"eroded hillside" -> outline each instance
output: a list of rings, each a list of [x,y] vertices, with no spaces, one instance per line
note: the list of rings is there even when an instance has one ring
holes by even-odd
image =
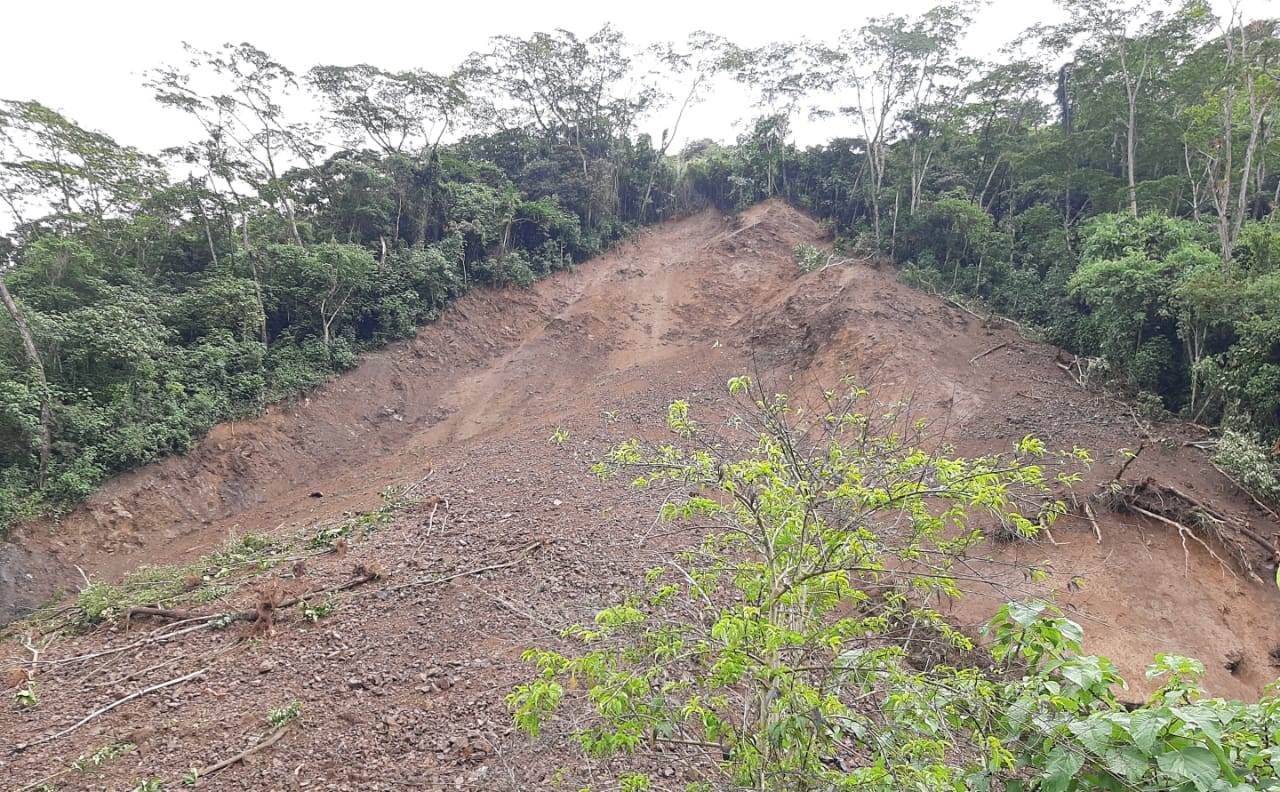
[[[1197,434],[1178,425],[1147,426],[1122,404],[1081,387],[1055,363],[1055,350],[900,284],[892,272],[852,262],[801,276],[791,251],[799,243],[823,243],[816,223],[775,200],[734,218],[709,211],[645,231],[606,255],[524,290],[472,293],[416,338],[367,357],[356,370],[255,420],[221,426],[193,452],[118,478],[59,525],[28,528],[6,571],[5,608],[24,607],[82,579],[113,580],[143,564],[185,564],[248,532],[304,541],[280,552],[271,568],[239,571],[192,612],[251,610],[265,586],[333,609],[313,622],[296,608],[281,608],[270,636],[244,619],[215,631],[137,616],[130,623],[29,643],[41,650],[36,663],[17,635],[4,642],[0,664],[35,668],[40,705],[0,718],[0,741],[26,749],[0,755],[0,776],[33,786],[108,743],[127,740],[138,748],[94,770],[62,772],[59,788],[125,788],[134,779],[159,776],[176,785],[183,771],[233,756],[268,730],[265,712],[297,700],[303,723],[270,748],[207,778],[207,789],[543,788],[568,759],[512,733],[503,696],[526,672],[519,653],[615,599],[675,540],[652,525],[658,503],[622,483],[597,481],[587,472],[587,454],[629,434],[657,433],[670,401],[681,398],[708,415],[724,409],[726,379],[750,371],[800,398],[851,374],[883,401],[904,400],[964,454],[1004,449],[1030,432],[1059,447],[1083,446],[1098,457],[1081,492],[1114,478],[1127,459],[1118,449],[1147,448],[1124,472],[1124,481],[1154,480],[1213,506],[1228,526],[1268,536],[1277,527],[1188,444]],[[1203,658],[1212,692],[1249,699],[1274,677],[1271,653],[1280,643],[1280,594],[1245,571],[1270,578],[1261,549],[1246,542],[1243,563],[1221,546],[1202,546],[1164,523],[1098,509],[1096,526],[1077,514],[1040,541],[985,547],[981,581],[953,612],[959,624],[980,624],[1005,597],[1027,590],[1026,566],[1051,572],[1045,585],[1087,630],[1089,650],[1110,656],[1132,681],[1157,651]],[[384,489],[405,486],[449,501],[433,507],[430,500],[345,523],[343,517],[378,509]],[[308,546],[304,539],[339,526],[345,532],[339,553]],[[82,724],[81,718],[132,693],[175,680]],[[558,426],[571,438],[559,448],[547,441]]]

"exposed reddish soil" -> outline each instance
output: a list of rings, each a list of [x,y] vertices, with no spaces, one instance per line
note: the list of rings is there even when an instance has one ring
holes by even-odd
[[[72,725],[96,709],[136,691],[204,669],[203,676],[130,701],[62,738],[17,753],[0,747],[0,786],[22,789],[113,740],[131,740],[140,748],[92,773],[68,772],[56,780],[59,789],[126,789],[139,779],[158,776],[174,789],[183,771],[232,756],[268,732],[265,712],[296,699],[302,703],[302,722],[277,744],[207,779],[210,789],[544,789],[559,766],[577,769],[573,754],[512,734],[504,696],[529,673],[519,655],[628,590],[670,539],[649,539],[657,503],[620,483],[596,481],[586,470],[585,451],[660,426],[668,402],[683,397],[704,414],[723,409],[726,378],[758,368],[776,389],[803,394],[848,374],[871,380],[879,400],[907,399],[964,453],[1003,450],[1030,432],[1062,447],[1090,447],[1099,459],[1082,491],[1116,474],[1119,448],[1137,448],[1146,434],[1167,439],[1142,453],[1125,480],[1151,476],[1213,505],[1231,521],[1267,535],[1277,528],[1185,441],[1196,433],[1174,423],[1144,429],[1122,404],[1081,388],[1054,364],[1055,351],[900,284],[892,272],[852,263],[801,276],[792,247],[823,238],[815,222],[777,201],[731,218],[709,211],[643,232],[612,252],[528,289],[473,293],[414,339],[366,357],[356,370],[261,418],[218,427],[196,450],[116,479],[60,525],[29,527],[1,557],[0,607],[24,607],[81,578],[112,579],[142,564],[186,562],[244,531],[293,535],[335,517],[377,506],[382,489],[425,479],[423,490],[450,499],[447,521],[413,508],[371,536],[353,538],[347,554],[312,557],[300,582],[285,565],[262,576],[287,587],[341,584],[357,562],[379,567],[386,576],[342,593],[335,614],[312,625],[292,609],[265,638],[243,623],[79,662],[40,666],[38,707],[22,710],[0,701],[0,746],[29,743]],[[1167,526],[1098,510],[1101,544],[1087,520],[1064,520],[1049,541],[989,547],[983,582],[953,612],[958,623],[979,624],[1014,589],[1027,589],[1017,563],[1051,571],[1046,588],[1085,625],[1089,650],[1109,655],[1143,695],[1142,669],[1156,651],[1204,659],[1212,693],[1250,698],[1275,677],[1270,651],[1280,644],[1280,593],[1228,569]],[[42,657],[52,662],[130,644],[159,626],[139,622],[56,639]],[[12,638],[0,646],[0,671],[31,656]],[[425,582],[492,565],[496,569],[434,585]],[[573,437],[562,449],[547,442],[556,426]],[[248,588],[228,595],[237,608],[253,605]],[[1270,576],[1257,549],[1252,560],[1264,580]],[[1223,664],[1238,651],[1234,673]]]

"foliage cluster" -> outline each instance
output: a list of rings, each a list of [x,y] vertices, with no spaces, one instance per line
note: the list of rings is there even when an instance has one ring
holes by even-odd
[[[1084,654],[1082,629],[1043,601],[1012,602],[996,612],[981,646],[942,616],[945,603],[961,596],[970,572],[962,559],[980,533],[1010,526],[1032,537],[1064,510],[1058,493],[1077,480],[1087,452],[1054,453],[1029,436],[1008,453],[970,459],[917,445],[918,436],[897,416],[861,406],[865,393],[853,387],[809,413],[754,388],[751,405],[734,420],[755,442],[738,445],[697,425],[680,402],[668,416],[676,441],[653,449],[624,441],[596,468],[601,475],[634,474],[636,486],[662,490],[662,519],[707,531],[702,541],[649,571],[642,590],[598,612],[593,623],[567,629],[568,650],[530,649],[525,653],[537,673],[508,696],[517,726],[532,737],[571,739],[591,762],[604,759],[623,789],[646,789],[656,782],[633,757],[652,752],[665,766],[678,761],[694,779],[687,790],[997,790],[1014,791],[1270,789],[1280,783],[1280,700],[1268,695],[1255,705],[1207,698],[1199,685],[1204,666],[1188,658],[1157,655],[1148,672],[1158,690],[1141,706],[1123,704],[1115,693],[1125,685],[1108,659]],[[740,377],[729,385],[744,394],[753,387]]]

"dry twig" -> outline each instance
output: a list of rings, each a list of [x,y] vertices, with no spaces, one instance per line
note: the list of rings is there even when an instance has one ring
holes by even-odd
[[[514,566],[522,562],[526,557],[544,544],[544,540],[539,539],[532,542],[520,550],[518,556],[510,561],[455,573],[439,578],[420,577],[389,589],[391,592],[418,585],[440,585],[455,579],[477,575],[485,572],[496,571]]]
[[[974,356],[969,360],[969,364],[972,365],[978,360],[1004,348],[1009,346],[1009,342],[1003,342]]]
[[[1102,543],[1102,535],[1099,523],[1093,510],[1090,504],[1086,501],[1083,505],[1083,510],[1086,516],[1089,520],[1093,528],[1098,545]]]
[[[229,758],[220,761],[196,772],[196,779],[197,785],[207,777],[221,770],[236,764],[253,754],[262,751],[280,741],[294,727],[294,720],[282,725],[250,747]]]
[[[100,716],[133,700],[157,691],[189,681],[207,673],[213,666],[208,666],[197,671],[144,688],[112,702],[95,710],[74,724],[62,730],[29,743],[18,744],[11,749],[11,753],[18,753],[63,737],[75,731]]]

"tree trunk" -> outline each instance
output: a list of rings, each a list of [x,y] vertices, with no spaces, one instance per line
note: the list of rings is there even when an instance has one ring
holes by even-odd
[[[895,197],[892,224],[890,252],[890,259],[896,261],[896,234],[898,225],[898,221],[900,198],[900,186],[895,191]],[[912,200],[914,204],[914,192]]]
[[[49,389],[43,365],[29,328],[21,311],[12,297],[2,276],[0,276],[0,298],[19,333],[29,362],[36,375],[40,391],[40,420],[39,485],[43,488],[48,470],[51,444]]]
[[[211,262],[215,270],[219,265],[219,261],[210,222],[202,202],[198,201],[196,203],[202,220],[211,257]]]
[[[1134,217],[1138,217],[1138,207],[1136,193],[1136,96],[1130,91],[1128,102],[1127,143],[1126,147],[1127,161],[1128,192],[1131,212]]]
[[[295,244],[299,246],[303,246],[303,242],[300,235],[294,210],[291,202],[287,197],[283,196],[281,198],[286,214],[292,238]]]
[[[246,213],[243,223],[243,235],[245,250],[245,258],[250,264],[253,280],[255,295],[261,314],[261,319],[259,328],[261,341],[265,346],[269,344],[266,313],[261,286],[261,279],[256,260],[256,254],[250,242],[248,215]]]

